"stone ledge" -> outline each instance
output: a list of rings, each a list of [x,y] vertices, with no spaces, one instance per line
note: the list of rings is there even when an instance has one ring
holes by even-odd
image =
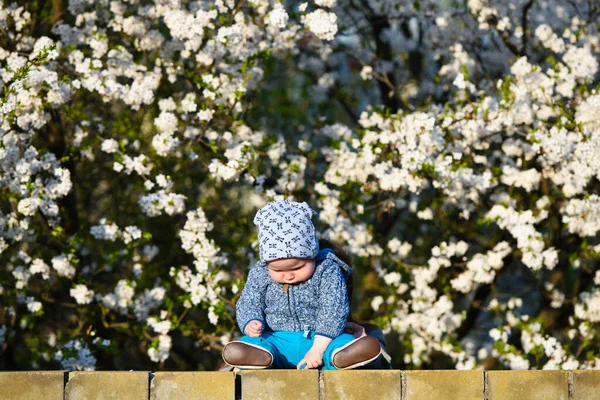
[[[349,370],[347,371],[323,371],[321,375],[323,383],[321,387],[321,399],[328,400],[380,399],[393,400],[401,400],[401,372],[398,370],[389,370],[385,371],[373,370]]]
[[[125,399],[130,400],[148,400],[149,388],[149,380],[150,376],[149,372],[102,371],[103,372],[70,372],[65,390],[66,393],[65,400],[121,400]]]
[[[319,371],[315,370],[300,371],[294,370],[260,370],[258,371],[243,371],[241,374],[241,399],[261,400],[280,399],[319,399]]]
[[[260,371],[244,371],[236,375],[230,372],[133,372],[115,371],[93,372],[42,371],[30,372],[0,372],[0,398],[8,400],[26,399],[87,400],[115,400],[220,399],[298,399],[321,400],[355,399],[440,400],[590,400],[600,398],[600,371],[414,371],[383,370],[329,371],[264,370]]]
[[[536,370],[536,371],[527,370],[525,371],[491,371],[487,372],[487,392],[489,400],[513,400],[517,399],[530,400],[569,400],[569,372],[553,370],[543,371]]]
[[[573,371],[572,374],[572,396],[573,394],[572,400],[594,400],[599,398],[600,394],[600,370],[595,370],[591,371]]]
[[[235,374],[232,372],[156,372],[152,378],[150,390],[150,400],[157,400],[168,399],[189,400],[199,399],[208,400],[235,400]]]
[[[404,377],[405,387],[403,391],[403,399],[408,400],[422,400],[433,399],[456,400],[476,400],[483,399],[484,393],[484,371],[428,370],[412,370],[404,372]]]
[[[0,398],[4,400],[26,399],[31,400],[63,400],[64,394],[65,371],[33,371],[31,372],[0,372]]]

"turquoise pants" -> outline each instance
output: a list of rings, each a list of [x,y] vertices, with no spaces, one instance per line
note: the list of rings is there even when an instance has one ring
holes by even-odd
[[[312,346],[314,341],[314,331],[309,331],[305,337],[304,332],[277,331],[279,332],[263,332],[262,337],[253,337],[245,336],[241,337],[239,341],[265,349],[273,355],[273,363],[270,368],[281,369],[288,369],[295,368]],[[347,333],[343,333],[331,341],[324,354],[322,370],[338,370],[332,364],[333,352],[337,349],[346,345],[356,339],[353,335]]]

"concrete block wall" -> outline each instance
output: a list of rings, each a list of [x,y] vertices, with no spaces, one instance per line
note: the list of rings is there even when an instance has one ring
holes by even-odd
[[[0,372],[0,400],[26,399],[31,400],[164,400],[168,399],[187,400],[259,400],[282,399],[332,400],[377,399],[396,400],[600,400],[600,371],[401,371],[397,370],[375,371],[326,371],[264,370],[260,371],[244,371],[236,375],[230,372],[169,372],[115,371],[93,372],[54,371],[32,372]]]

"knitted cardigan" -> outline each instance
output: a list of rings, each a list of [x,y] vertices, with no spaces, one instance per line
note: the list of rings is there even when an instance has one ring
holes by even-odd
[[[312,276],[305,281],[289,285],[287,292],[283,291],[284,284],[276,282],[272,279],[264,262],[258,261],[248,274],[248,279],[241,295],[236,305],[237,322],[243,334],[248,323],[254,320],[262,321],[265,330],[280,331],[291,331],[295,332],[312,330],[317,334],[331,338],[335,338],[343,332],[349,312],[349,303],[346,285],[346,279],[351,273],[351,267],[342,261],[329,248],[320,251],[316,259],[315,271]]]

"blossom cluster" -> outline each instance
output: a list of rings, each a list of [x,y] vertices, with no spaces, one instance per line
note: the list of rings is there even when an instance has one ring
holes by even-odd
[[[401,338],[394,361],[410,367],[436,366],[442,357],[461,369],[486,367],[493,360],[506,369],[599,368],[600,276],[598,270],[600,219],[600,95],[598,91],[600,42],[593,11],[562,0],[542,0],[525,7],[509,1],[398,2],[326,0],[296,4],[258,0],[250,2],[145,1],[125,2],[71,0],[54,10],[0,1],[0,5],[0,116],[0,262],[0,357],[7,347],[29,346],[30,360],[10,360],[15,366],[92,370],[108,359],[155,368],[213,367],[224,344],[237,337],[234,306],[248,268],[259,255],[251,216],[269,200],[288,198],[309,202],[318,212],[319,236],[339,242],[347,249],[362,280],[355,287],[370,297],[358,310],[362,319],[374,319],[391,338]],[[38,22],[54,11],[52,27]]]

